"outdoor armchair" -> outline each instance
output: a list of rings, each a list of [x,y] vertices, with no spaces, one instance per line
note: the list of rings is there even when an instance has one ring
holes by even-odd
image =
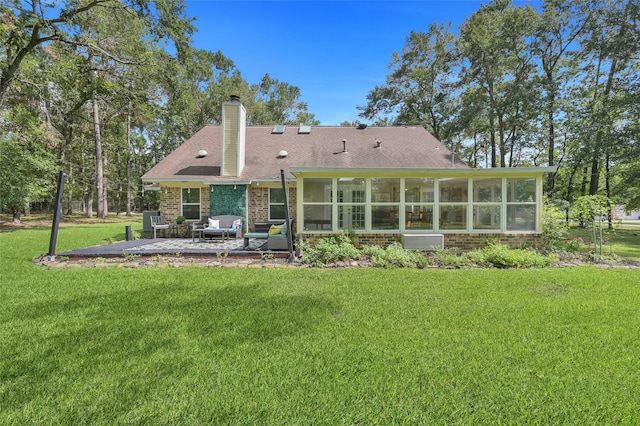
[[[150,217],[151,225],[152,229],[153,227],[153,238],[156,239],[157,235],[157,229],[169,229],[170,225],[166,219],[162,216],[152,216]]]

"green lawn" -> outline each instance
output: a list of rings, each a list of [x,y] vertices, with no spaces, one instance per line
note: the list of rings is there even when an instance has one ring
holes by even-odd
[[[191,267],[171,268],[49,268],[33,265],[31,258],[47,251],[49,229],[0,232],[0,424],[111,424],[118,423],[241,424],[502,424],[637,424],[640,395],[640,274],[639,270],[586,268],[527,270],[244,269]],[[124,237],[123,224],[100,224],[61,229],[59,251]]]
[[[614,254],[624,259],[628,259],[640,261],[640,230],[632,230],[616,229],[612,231],[607,230],[603,231],[603,255]],[[595,251],[593,234],[592,230],[587,230],[575,227],[570,232],[571,238],[580,238],[584,240],[585,244],[581,251],[585,252],[589,250]]]

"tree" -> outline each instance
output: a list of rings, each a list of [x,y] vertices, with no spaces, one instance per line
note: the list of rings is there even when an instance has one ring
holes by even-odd
[[[248,101],[246,106],[247,110],[247,121],[252,124],[259,125],[271,125],[282,124],[286,125],[309,124],[309,125],[317,123],[313,114],[307,113],[307,104],[299,100],[301,93],[299,88],[273,78],[267,73],[263,77],[260,83],[251,86],[251,97]]]
[[[8,133],[2,132],[0,139],[0,209],[11,212],[14,221],[19,222],[21,217],[21,213],[29,203],[46,195],[51,189],[55,180],[55,164],[53,155],[38,142],[46,137],[43,127],[36,118],[27,109],[16,107],[11,112],[10,117],[17,126],[19,133]]]
[[[574,219],[580,222],[586,228],[591,227],[593,232],[593,236],[594,246],[599,246],[599,254],[602,255],[603,235],[603,222],[605,222],[605,216],[611,211],[612,205],[611,200],[605,196],[601,195],[586,195],[578,198],[571,207],[571,211]]]
[[[611,162],[614,157],[624,157],[624,146],[620,144],[620,135],[627,133],[625,128],[637,121],[629,112],[637,102],[637,94],[633,94],[633,84],[637,84],[637,57],[640,50],[640,30],[637,24],[640,17],[640,8],[633,2],[619,2],[604,0],[594,0],[583,6],[591,11],[592,16],[582,36],[578,38],[580,49],[576,54],[582,65],[576,77],[575,95],[584,139],[583,150],[586,161],[585,166],[589,168],[588,193],[595,196],[600,190],[602,169],[610,171]],[[605,181],[610,180],[610,174],[605,173]]]
[[[164,43],[172,43],[178,56],[188,47],[193,29],[191,21],[184,16],[184,4],[179,0],[157,2],[145,0],[118,1],[110,0],[96,0],[80,3],[70,0],[55,4],[36,0],[32,2],[14,0],[2,6],[2,38],[4,50],[0,54],[0,107],[5,114],[17,105],[25,104],[35,114],[46,120],[48,126],[55,130],[53,147],[59,151],[61,164],[72,162],[70,168],[85,167],[86,149],[82,153],[82,161],[67,156],[69,147],[87,138],[86,120],[89,116],[93,122],[94,155],[97,187],[98,213],[101,217],[107,214],[108,189],[106,175],[100,170],[109,164],[110,155],[103,155],[104,144],[111,140],[105,126],[115,126],[108,121],[101,120],[101,116],[122,92],[116,89],[124,83],[121,79],[126,69],[141,66],[150,67],[148,51]],[[34,87],[41,96],[40,102],[34,103],[29,98],[28,87]],[[87,214],[91,214],[92,201],[90,196],[86,203]],[[28,65],[34,61],[41,67],[34,72]]]
[[[517,164],[515,151],[521,148],[517,143],[524,139],[521,134],[524,130],[525,125],[535,111],[536,99],[536,92],[532,83],[532,76],[536,68],[530,45],[537,23],[538,13],[531,7],[515,7],[506,0],[497,0],[483,7],[461,26],[460,47],[465,59],[465,65],[463,71],[463,81],[467,87],[479,87],[484,95],[488,118],[491,153],[491,167],[498,167],[498,157],[500,167],[514,166]]]
[[[393,53],[389,68],[393,71],[387,77],[385,86],[376,86],[367,96],[367,105],[358,107],[361,117],[373,120],[392,114],[396,116],[391,120],[394,125],[422,125],[441,141],[449,144],[455,129],[455,112],[457,108],[454,95],[456,90],[455,82],[452,76],[458,65],[457,52],[455,46],[456,39],[448,26],[431,24],[427,32],[411,32],[402,51]]]
[[[106,13],[124,13],[130,18],[137,16],[144,18],[152,35],[159,39],[169,39],[174,41],[178,52],[189,43],[189,38],[194,30],[190,20],[185,18],[183,0],[154,1],[150,0],[91,0],[84,2],[65,0],[56,3],[39,0],[9,0],[0,7],[2,18],[0,30],[0,46],[5,47],[0,58],[0,108],[13,81],[18,77],[23,61],[39,47],[55,41],[100,50],[99,46],[95,45],[89,40],[79,40],[73,36],[81,29],[77,26],[85,14],[95,9],[101,9]]]
[[[556,130],[559,117],[563,115],[560,105],[562,96],[566,89],[567,79],[568,52],[572,44],[584,30],[591,17],[590,12],[574,7],[573,0],[565,3],[561,0],[545,1],[542,6],[543,12],[536,31],[533,48],[536,56],[540,62],[539,86],[543,97],[541,104],[541,113],[545,115],[543,119],[546,135],[547,166],[556,166]],[[551,172],[548,176],[547,187],[547,194],[553,194],[555,185],[555,173]],[[587,13],[581,16],[582,11]]]

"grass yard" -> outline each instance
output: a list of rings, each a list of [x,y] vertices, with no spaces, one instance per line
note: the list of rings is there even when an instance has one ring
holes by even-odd
[[[614,254],[622,258],[640,261],[640,230],[631,230],[618,229],[611,231],[607,230],[603,231],[603,254],[606,255]],[[593,234],[592,230],[587,230],[576,227],[570,230],[571,238],[581,238],[585,244],[582,248],[581,252],[592,251],[597,251],[594,242]]]
[[[566,269],[506,270],[257,269],[185,267],[177,268],[46,268],[32,264],[32,258],[48,250],[49,229],[28,229],[0,233],[0,424],[112,424],[116,423],[245,424],[518,424],[637,424],[640,396],[640,271],[586,267]],[[125,237],[121,222],[62,228],[58,247],[61,251]]]

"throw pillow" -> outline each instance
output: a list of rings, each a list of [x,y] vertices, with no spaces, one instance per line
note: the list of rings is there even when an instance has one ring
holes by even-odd
[[[269,230],[269,235],[275,235],[280,234],[282,230],[282,226],[272,225]]]
[[[240,228],[242,223],[241,219],[235,219],[232,225],[232,231],[235,231]]]
[[[210,218],[208,220],[208,227],[212,229],[219,229],[219,220],[215,220]]]

